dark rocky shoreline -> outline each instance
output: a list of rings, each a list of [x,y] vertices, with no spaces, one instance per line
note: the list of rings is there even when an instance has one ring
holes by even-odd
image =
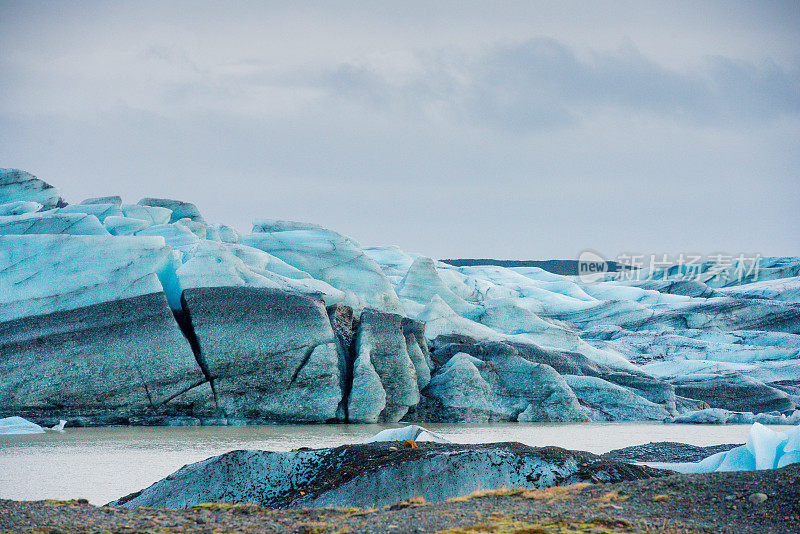
[[[578,485],[529,491],[517,490],[489,491],[434,504],[415,499],[378,509],[358,508],[275,510],[252,505],[202,505],[186,510],[164,510],[145,508],[98,507],[76,501],[0,501],[0,532],[92,533],[97,532],[141,533],[160,532],[189,533],[234,532],[292,533],[447,533],[606,533],[610,532],[795,533],[800,522],[800,463],[776,470],[690,475],[676,474],[658,478],[602,484]]]
[[[646,444],[631,446],[610,451],[601,457],[625,462],[696,462],[714,454],[730,450],[742,444],[723,444],[704,447],[675,442],[651,442]]]

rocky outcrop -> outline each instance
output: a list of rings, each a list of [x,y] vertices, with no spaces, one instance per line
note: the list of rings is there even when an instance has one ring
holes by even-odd
[[[697,462],[720,452],[726,452],[738,446],[737,444],[727,444],[708,446],[699,446],[675,442],[652,442],[645,444],[616,449],[602,455],[605,458],[626,462]]]
[[[663,476],[670,472],[608,460],[592,454],[553,447],[533,448],[517,443],[500,443],[476,445],[421,443],[418,448],[404,449],[397,441],[337,447],[333,449],[303,450],[289,452],[235,451],[186,466],[164,479],[141,491],[109,504],[126,507],[187,508],[204,502],[253,503],[270,508],[381,507],[419,496],[431,503],[476,491],[501,487],[540,488],[584,482],[612,482]]]

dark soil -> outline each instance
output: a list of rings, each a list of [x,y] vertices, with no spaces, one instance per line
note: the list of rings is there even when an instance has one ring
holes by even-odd
[[[452,499],[448,502],[432,504],[412,500],[379,510],[342,509],[302,510],[273,510],[251,505],[212,504],[181,511],[98,507],[76,501],[42,501],[32,502],[0,501],[0,532],[44,532],[49,534],[104,532],[132,533],[137,532],[210,533],[221,532],[373,533],[432,532],[468,533],[552,533],[662,532],[799,533],[800,529],[800,463],[777,470],[669,476],[609,484],[582,484],[538,490],[501,490]]]
[[[714,454],[727,451],[740,445],[734,444],[724,444],[704,447],[675,442],[651,442],[647,444],[632,446],[614,450],[602,455],[603,458],[627,462],[696,462]]]

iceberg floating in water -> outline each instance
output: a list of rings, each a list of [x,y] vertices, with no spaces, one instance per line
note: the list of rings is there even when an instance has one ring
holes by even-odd
[[[727,451],[712,455],[697,463],[679,464],[669,467],[684,473],[696,473],[759,470],[779,468],[795,463],[800,462],[800,424],[787,432],[776,432],[759,423],[753,423],[746,444]]]
[[[402,441],[409,439],[416,441],[432,442],[439,443],[450,443],[449,441],[423,428],[416,425],[409,425],[399,428],[387,429],[380,432],[374,436],[361,442],[363,444],[379,442]]]
[[[49,428],[49,430],[61,433],[64,433],[64,429],[67,421],[62,419],[61,419],[58,424],[53,426]]]
[[[42,427],[19,416],[12,416],[14,417],[0,418],[0,435],[33,434],[45,433],[45,431]]]

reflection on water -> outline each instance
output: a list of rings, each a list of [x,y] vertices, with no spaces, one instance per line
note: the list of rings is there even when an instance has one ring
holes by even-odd
[[[371,436],[383,429],[402,425],[278,425],[272,426],[222,427],[115,427],[84,429],[67,429],[64,434],[53,433],[0,437],[0,498],[21,500],[86,498],[94,504],[101,504],[148,486],[186,464],[237,449],[253,449],[286,451],[301,447],[329,447],[358,442]],[[534,446],[554,445],[572,449],[601,453],[617,448],[654,441],[677,441],[699,445],[744,442],[750,425],[717,426],[713,425],[612,424],[530,424],[512,423],[484,425],[449,424],[425,424],[427,428],[454,442],[468,443],[517,441]]]

